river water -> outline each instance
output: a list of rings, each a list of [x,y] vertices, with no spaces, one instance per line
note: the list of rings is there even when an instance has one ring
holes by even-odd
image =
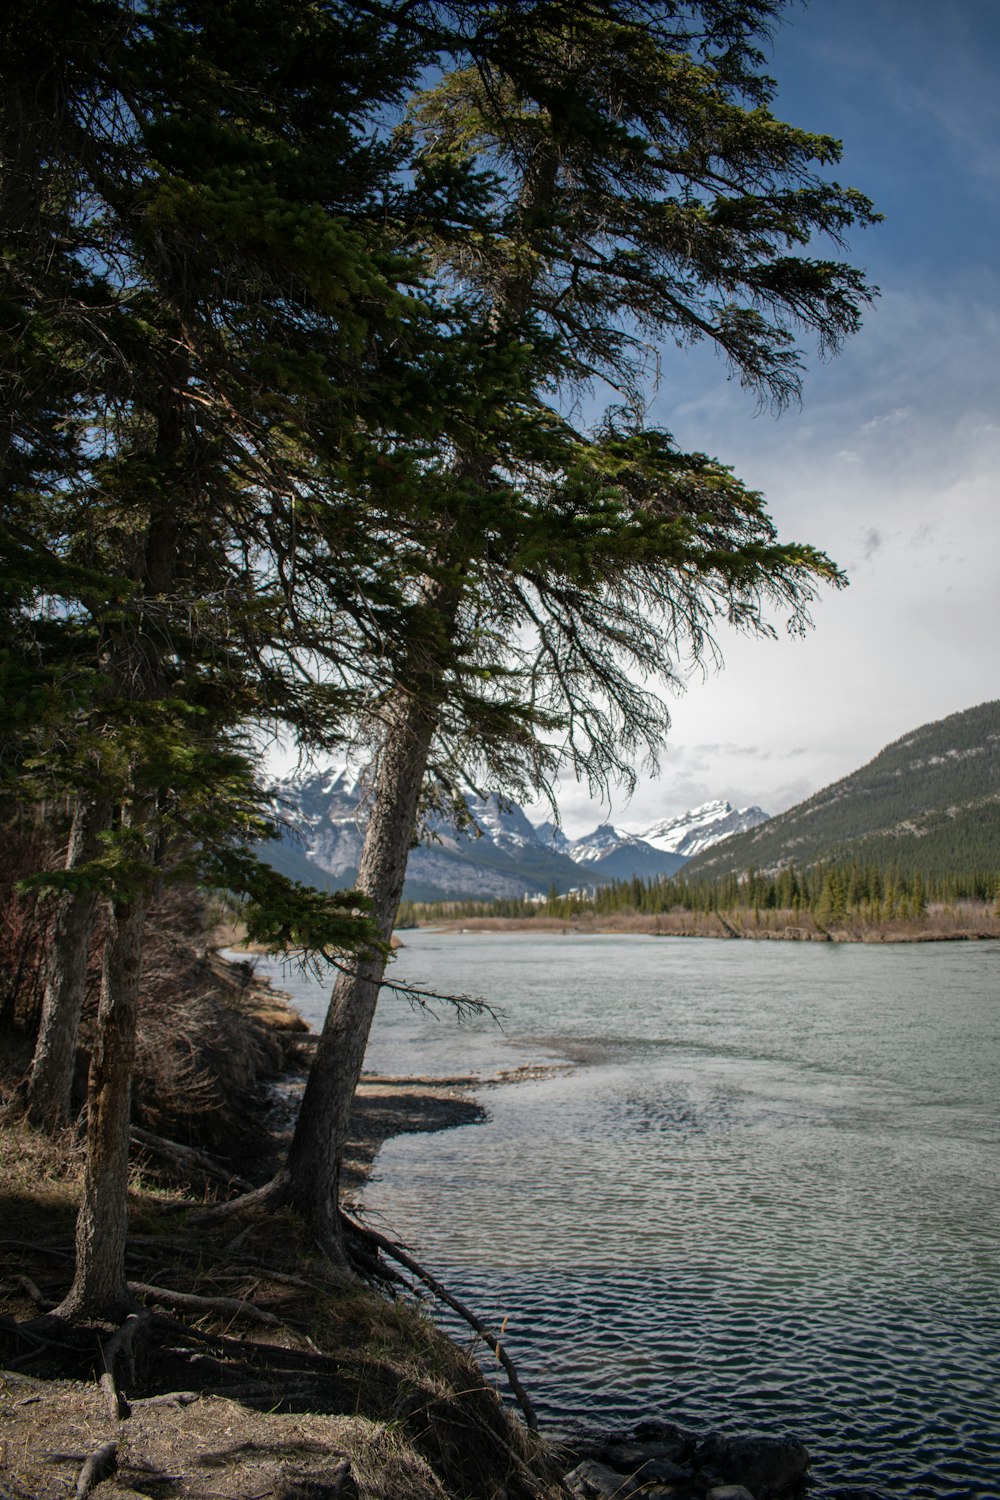
[[[933,1500],[1000,1500],[1000,944],[842,945],[548,934],[443,934],[406,931],[394,974],[447,992],[477,992],[503,1011],[500,1019],[456,1023],[445,1005],[430,1017],[391,997],[382,1002],[366,1066],[391,1073],[494,1075],[529,1064],[551,1064],[544,1077],[480,1090],[489,1122],[433,1135],[400,1136],[384,1145],[364,1200],[371,1215],[497,1326],[506,1318],[506,1343],[549,1431],[625,1425],[654,1414],[694,1427],[795,1434],[812,1449],[815,1479]],[[325,1007],[325,990],[276,969],[276,980],[317,1024]]]

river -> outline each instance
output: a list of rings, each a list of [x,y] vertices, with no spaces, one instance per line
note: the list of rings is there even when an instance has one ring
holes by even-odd
[[[364,1197],[369,1214],[498,1326],[548,1430],[628,1424],[653,1414],[693,1426],[794,1434],[812,1449],[815,1478],[929,1500],[1000,1500],[1000,943],[848,945],[544,934],[447,934],[405,931],[394,973],[442,991],[479,993],[503,1014],[457,1024],[444,1004],[429,1016],[390,996],[382,1002],[366,1066],[391,1073],[494,1075],[529,1063],[551,1065],[539,1079],[481,1089],[488,1123],[386,1142]],[[318,1024],[326,990],[275,968],[276,980]]]

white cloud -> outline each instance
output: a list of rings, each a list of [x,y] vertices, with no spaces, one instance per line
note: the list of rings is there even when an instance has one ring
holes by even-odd
[[[787,56],[803,66],[790,80],[788,117],[815,128],[843,129],[848,148],[843,179],[889,197],[887,222],[850,247],[850,259],[872,262],[884,293],[837,360],[811,362],[801,404],[776,420],[761,414],[706,345],[663,353],[663,375],[650,412],[684,447],[716,454],[765,497],[782,537],[812,542],[850,569],[853,584],[843,593],[826,590],[814,611],[816,628],[805,640],[748,641],[724,631],[725,672],[691,684],[673,707],[674,728],[658,782],[643,781],[630,805],[595,806],[584,788],[564,784],[559,797],[568,830],[579,834],[609,815],[636,828],[716,796],[777,812],[855,769],[908,729],[1000,695],[996,638],[1000,573],[1000,277],[993,253],[1000,236],[1000,174],[996,4],[951,0],[840,0],[795,11],[777,37],[774,71],[780,79]],[[829,124],[822,114],[831,101],[837,107]]]
[[[862,424],[861,430],[865,432],[874,430],[887,424],[897,425],[907,420],[914,410],[912,406],[896,407],[891,411],[879,415]]]

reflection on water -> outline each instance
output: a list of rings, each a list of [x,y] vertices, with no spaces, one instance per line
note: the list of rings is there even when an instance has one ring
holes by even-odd
[[[433,1021],[395,1000],[384,1004],[368,1063],[384,1071],[492,1075],[519,1062],[558,1059],[577,1066],[537,1081],[483,1090],[490,1123],[432,1136],[399,1137],[382,1148],[366,1206],[483,1313],[508,1318],[508,1341],[538,1408],[550,1426],[631,1421],[655,1412],[691,1424],[793,1431],[814,1448],[818,1476],[938,1500],[1000,1498],[1000,1234],[997,1078],[1000,1061],[1000,943],[873,947],[518,935],[446,936],[409,932],[397,969],[440,990],[478,990],[504,1009],[503,1023]],[[299,1000],[318,1018],[326,998],[303,991]]]

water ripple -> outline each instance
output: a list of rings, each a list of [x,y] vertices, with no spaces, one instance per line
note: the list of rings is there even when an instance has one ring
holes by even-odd
[[[489,1320],[508,1320],[507,1342],[547,1426],[627,1424],[657,1413],[688,1425],[795,1432],[810,1446],[817,1480],[927,1500],[1000,1500],[1000,1163],[998,944],[896,948],[529,937],[448,939],[407,933],[406,965],[439,989],[478,990],[505,1009],[505,1033],[483,1026],[435,1030],[397,1010],[386,1011],[371,1052],[372,1065],[455,1073],[559,1056],[578,1065],[561,1076],[489,1092],[490,1123],[433,1136],[398,1138],[385,1146],[365,1202]]]

